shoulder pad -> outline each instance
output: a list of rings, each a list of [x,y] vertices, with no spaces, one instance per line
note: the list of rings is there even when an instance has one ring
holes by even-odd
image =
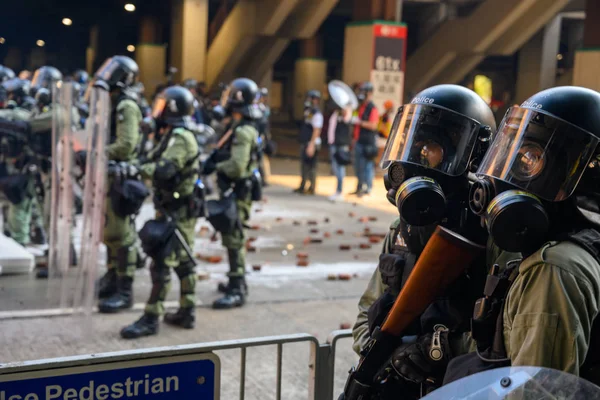
[[[119,111],[127,109],[135,109],[139,111],[139,108],[137,104],[134,100],[127,98],[125,98],[118,103],[116,108],[118,112]]]
[[[547,243],[539,250],[530,256],[522,262],[519,268],[519,272],[521,273],[541,265],[547,264],[555,266],[570,274],[593,281],[600,281],[600,263],[591,254],[582,247],[570,241],[563,241],[561,242],[551,242]]]
[[[255,141],[258,135],[258,134],[257,130],[253,126],[249,124],[245,124],[245,125],[240,126],[235,129],[235,134],[237,138],[246,140],[251,141]]]

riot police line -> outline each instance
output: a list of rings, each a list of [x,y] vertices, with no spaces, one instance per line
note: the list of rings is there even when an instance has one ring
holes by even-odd
[[[600,94],[587,89],[572,87],[547,89],[508,111],[498,128],[488,105],[476,93],[457,85],[442,85],[426,89],[398,110],[382,159],[388,200],[398,209],[399,217],[391,224],[376,271],[359,303],[359,313],[354,329],[354,348],[361,358],[351,372],[342,399],[419,398],[469,374],[501,367],[532,365],[574,373],[598,385],[597,313],[600,296],[598,173],[599,114]],[[224,297],[214,302],[215,309],[242,306],[249,291],[244,279],[244,228],[252,200],[260,198],[257,169],[256,85],[245,78],[233,81],[223,93],[222,109],[226,122],[216,150],[203,162],[200,170],[198,143],[187,121],[193,102],[186,88],[174,86],[157,95],[151,111],[157,145],[140,161],[132,144],[141,142],[138,128],[143,118],[127,90],[133,86],[137,72],[129,60],[109,59],[96,75],[92,87],[109,92],[114,99],[110,120],[112,136],[106,152],[119,172],[109,176],[109,185],[132,181],[122,186],[114,202],[128,204],[126,213],[107,199],[114,224],[114,235],[103,240],[112,244],[112,267],[100,281],[103,312],[115,312],[131,306],[132,268],[136,268],[137,256],[130,237],[131,216],[146,195],[140,178],[152,179],[157,217],[142,229],[146,250],[152,254],[152,293],[142,318],[122,330],[122,337],[133,338],[157,333],[163,302],[170,285],[170,268],[174,268],[182,284],[179,311],[165,314],[165,322],[185,328],[194,327],[193,277],[189,253],[190,228],[198,215],[205,215],[221,231],[230,262],[229,284],[223,286]],[[219,201],[204,201],[198,176],[215,172],[221,196]]]
[[[2,98],[5,109],[0,111],[0,142],[3,146],[1,188],[9,203],[5,227],[6,234],[22,244],[30,241],[29,227],[33,212],[31,203],[51,202],[51,210],[43,227],[49,231],[48,268],[38,269],[38,276],[62,277],[67,273],[66,264],[78,264],[72,241],[67,239],[70,260],[66,261],[57,240],[63,244],[74,224],[75,202],[72,195],[80,185],[84,236],[81,245],[89,247],[95,234],[107,247],[107,271],[88,292],[99,294],[98,311],[111,314],[132,307],[134,271],[145,264],[137,247],[138,236],[134,223],[142,205],[151,194],[157,217],[146,223],[138,234],[144,254],[152,260],[150,268],[153,288],[142,318],[122,330],[122,337],[137,337],[157,333],[159,316],[164,314],[163,303],[170,286],[170,272],[173,268],[181,281],[180,309],[175,313],[165,313],[165,322],[189,329],[195,325],[195,261],[193,253],[194,228],[198,218],[206,218],[221,235],[228,252],[230,268],[229,284],[219,286],[223,296],[214,303],[216,310],[243,306],[248,292],[245,280],[245,232],[252,202],[262,199],[262,179],[259,169],[264,147],[269,143],[266,106],[258,101],[266,95],[250,79],[240,78],[222,87],[218,104],[214,106],[210,125],[196,123],[191,117],[200,104],[189,89],[175,85],[167,87],[155,97],[152,107],[146,110],[140,99],[137,64],[126,56],[115,56],[108,59],[96,72],[83,92],[77,80],[66,81],[54,67],[41,67],[30,82],[16,78],[7,67],[0,68],[3,77]],[[78,281],[85,274],[96,277],[98,267],[87,263],[78,271]],[[209,175],[215,175],[218,193],[211,187]],[[215,127],[222,134],[216,143]],[[20,218],[15,228],[9,222]],[[35,88],[35,98],[31,100],[31,88]],[[149,180],[152,184],[152,191],[145,185]],[[78,81],[87,78],[78,74]],[[217,199],[207,199],[212,193]]]

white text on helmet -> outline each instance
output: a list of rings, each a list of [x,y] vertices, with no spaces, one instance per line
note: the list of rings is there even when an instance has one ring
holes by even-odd
[[[522,107],[525,107],[538,109],[542,109],[542,104],[532,101],[526,101],[522,103]]]
[[[425,97],[416,97],[410,102],[413,103],[419,103],[432,104],[434,103],[434,99],[433,98]]]

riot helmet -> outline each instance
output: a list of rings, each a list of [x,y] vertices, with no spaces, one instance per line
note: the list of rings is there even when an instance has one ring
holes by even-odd
[[[87,83],[89,79],[89,75],[88,74],[85,70],[79,69],[80,70],[76,70],[73,74],[73,80],[81,85],[83,85]]]
[[[169,125],[173,127],[187,127],[190,117],[193,112],[194,97],[189,90],[181,86],[170,86],[164,90],[155,98],[152,110],[152,116],[155,120],[158,127]]]
[[[268,97],[269,93],[269,92],[268,88],[264,87],[260,89],[260,97],[263,98],[264,98]]]
[[[63,75],[57,68],[50,66],[42,66],[36,70],[32,79],[31,83],[31,87],[34,91],[34,92],[41,88],[52,90],[52,85],[59,81],[63,80]]]
[[[129,87],[136,82],[139,74],[139,68],[136,62],[132,59],[126,56],[113,56],[106,60],[94,75],[94,86],[102,88],[107,91],[111,91],[115,89],[121,89]]]
[[[1,83],[7,80],[15,78],[15,74],[13,70],[5,66],[0,65],[0,83]]]
[[[225,89],[228,93],[226,105],[226,109],[228,113],[237,112],[241,114],[246,118],[252,119],[256,117],[253,104],[258,92],[258,88],[256,84],[253,80],[246,78],[238,78],[231,82],[231,83],[227,89]]]
[[[186,79],[182,82],[182,86],[187,89],[191,91],[192,89],[195,90],[196,90],[198,83],[197,79],[189,78],[187,79]]]
[[[307,91],[304,103],[304,108],[307,109],[311,108],[316,106],[321,99],[322,97],[321,92],[317,90],[314,89]]]
[[[30,90],[30,81],[18,78],[14,78],[3,82],[2,87],[6,93],[8,101],[14,101],[19,106],[25,98],[25,97],[29,96]]]
[[[39,88],[36,93],[34,98],[39,109],[43,109],[45,107],[50,105],[52,101],[52,97],[51,92],[49,89],[45,88]]]
[[[550,214],[574,194],[586,170],[596,166],[597,160],[593,160],[600,140],[600,93],[581,87],[566,86],[548,89],[535,94],[519,106],[511,107],[507,112],[489,149],[476,172],[479,179],[471,191],[471,210],[484,218],[489,232],[498,246],[506,251],[527,251],[536,248],[545,241],[552,221]],[[597,187],[588,187],[584,179],[581,189],[598,193]]]
[[[370,82],[363,82],[358,88],[358,90],[357,97],[360,103],[362,103],[366,101],[369,93],[372,93],[374,90],[373,84]]]
[[[438,222],[450,214],[464,210],[463,202],[468,199],[469,182],[467,178],[467,172],[474,172],[479,158],[484,154],[496,125],[492,111],[483,99],[473,91],[459,85],[437,85],[424,90],[416,95],[411,102],[399,108],[391,129],[380,164],[382,169],[386,170],[385,182],[389,201],[398,207],[401,218],[411,225],[423,226]]]

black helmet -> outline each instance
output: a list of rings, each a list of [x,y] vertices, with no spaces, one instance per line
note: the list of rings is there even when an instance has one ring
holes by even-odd
[[[513,107],[508,110],[488,151],[477,173],[482,176],[486,176],[496,183],[509,184],[512,188],[524,190],[544,200],[553,202],[567,199],[574,191],[596,152],[600,138],[600,93],[583,87],[566,86],[547,89],[534,95],[522,103],[520,107]],[[596,192],[600,191],[596,188],[586,188]]]
[[[51,91],[49,89],[45,88],[39,88],[36,93],[35,96],[35,100],[38,106],[40,107],[49,106],[52,101]]]
[[[239,78],[232,81],[228,89],[229,91],[226,107],[229,113],[233,111],[241,113],[244,117],[251,118],[255,118],[252,105],[258,93],[258,87],[255,82],[247,78]]]
[[[181,86],[170,86],[164,90],[155,98],[152,112],[152,116],[157,122],[176,127],[181,126],[186,127],[190,116],[193,112],[194,97],[189,90]]]
[[[30,81],[18,78],[13,78],[3,82],[2,86],[8,95],[14,99],[21,98],[29,95],[30,89]]]
[[[321,92],[313,89],[314,90],[309,90],[306,95],[307,98],[312,99],[321,99]]]
[[[33,77],[31,81],[31,87],[37,90],[40,88],[46,88],[52,90],[52,85],[57,82],[62,80],[63,76],[61,72],[56,68],[51,66],[42,66],[36,70]]]
[[[85,70],[79,69],[80,70],[76,70],[73,74],[73,80],[78,83],[82,85],[88,82],[89,78],[88,74]]]
[[[192,89],[196,89],[198,85],[198,81],[197,80],[192,78],[187,78],[189,79],[185,79],[182,83],[182,86],[190,90]]]
[[[428,88],[417,94],[410,103],[400,107],[392,126],[380,166],[385,169],[395,162],[412,166],[436,170],[443,174],[453,176],[461,175],[474,167],[472,158],[479,154],[478,143],[487,141],[496,127],[493,112],[484,100],[471,90],[459,85],[444,84]]]
[[[128,88],[136,82],[139,72],[139,68],[136,62],[132,59],[126,56],[113,56],[105,61],[103,65],[99,68],[94,77],[95,79],[94,86],[103,88],[108,91],[118,88]]]
[[[443,216],[455,215],[447,207],[447,196],[461,192],[456,198],[467,198],[463,193],[468,191],[467,172],[474,172],[481,158],[485,154],[492,132],[496,126],[492,111],[483,99],[473,91],[459,85],[438,85],[426,89],[415,96],[410,103],[400,107],[393,123],[381,162],[381,167],[387,170],[384,180],[388,194],[388,200],[397,206],[401,216],[410,225],[422,226],[440,221]]]
[[[0,65],[0,83],[10,79],[12,79],[16,76],[13,70],[5,66]]]

